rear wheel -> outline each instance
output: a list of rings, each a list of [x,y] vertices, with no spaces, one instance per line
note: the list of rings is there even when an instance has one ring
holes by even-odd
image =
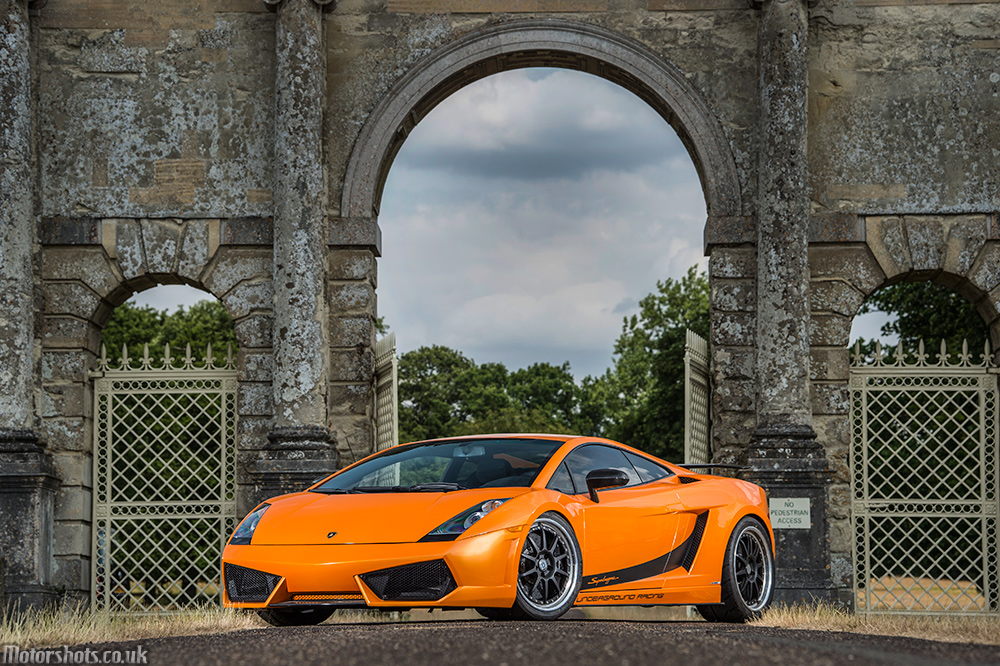
[[[580,548],[572,528],[566,520],[556,513],[545,513],[533,523],[526,536],[519,563],[516,601],[511,611],[512,619],[557,619],[573,606],[581,585],[582,559]]]
[[[292,626],[307,626],[318,625],[330,617],[336,609],[320,607],[310,607],[299,609],[274,609],[270,608],[258,610],[258,614],[264,621],[273,626],[283,627]]]
[[[714,605],[698,605],[697,609],[704,619],[711,622],[743,623],[759,617],[770,604],[773,589],[774,571],[774,560],[769,535],[761,523],[755,518],[748,516],[739,521],[728,542],[722,571],[721,592],[722,603]]]

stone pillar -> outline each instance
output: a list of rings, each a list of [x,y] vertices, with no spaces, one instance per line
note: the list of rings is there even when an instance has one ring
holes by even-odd
[[[829,599],[832,587],[827,516],[827,492],[829,473],[825,455],[812,428],[809,377],[808,232],[807,111],[807,64],[808,8],[803,0],[764,0],[759,23],[759,119],[757,254],[757,331],[756,340],[757,424],[748,457],[749,478],[765,487],[771,500],[791,500],[800,507],[808,499],[811,529],[776,529],[776,601],[789,602]]]
[[[50,455],[42,448],[34,431],[34,285],[32,263],[34,235],[33,182],[31,65],[28,3],[24,0],[0,0],[0,189],[0,358],[0,556],[6,571],[3,587],[7,605],[27,606],[45,603],[55,598],[51,587],[53,507],[58,480]]]
[[[327,236],[324,221],[324,197],[322,127],[326,73],[321,6],[329,3],[310,0],[265,0],[277,12],[276,43],[274,193],[274,293],[273,373],[274,427],[257,464],[260,495],[265,496],[301,489],[316,477],[336,469],[336,450],[332,445],[327,421],[326,398],[329,361],[326,261]]]

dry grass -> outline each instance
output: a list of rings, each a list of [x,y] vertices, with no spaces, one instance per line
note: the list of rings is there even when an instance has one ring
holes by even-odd
[[[811,606],[776,606],[768,610],[762,618],[752,623],[757,626],[764,626],[821,631],[833,631],[919,638],[937,641],[1000,645],[1000,618],[967,616],[871,615],[854,614],[826,605]]]
[[[215,607],[186,611],[171,615],[115,615],[82,610],[78,606],[59,609],[31,610],[24,613],[9,614],[0,619],[0,645],[16,645],[22,648],[87,644],[85,643],[125,641],[172,636],[216,633],[267,626],[256,614]]]

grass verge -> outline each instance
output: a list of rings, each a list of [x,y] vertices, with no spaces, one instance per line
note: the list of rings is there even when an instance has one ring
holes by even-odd
[[[97,642],[114,642],[173,636],[216,633],[267,626],[255,613],[242,612],[211,606],[170,615],[131,615],[93,612],[75,606],[40,610],[32,609],[22,613],[9,613],[0,618],[0,645],[16,645],[22,648],[76,645]]]
[[[812,606],[774,606],[752,625],[820,631],[832,631],[918,638],[937,641],[1000,645],[1000,618],[969,616],[873,615],[853,614],[828,605]]]

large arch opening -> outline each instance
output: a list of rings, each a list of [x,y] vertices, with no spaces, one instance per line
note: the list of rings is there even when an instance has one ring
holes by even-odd
[[[729,225],[732,218],[745,214],[735,161],[720,123],[705,100],[679,70],[642,45],[596,26],[563,20],[511,22],[474,31],[429,55],[406,73],[375,108],[361,132],[352,154],[345,174],[341,205],[342,218],[371,218],[379,215],[382,193],[393,160],[412,128],[445,98],[470,83],[499,72],[530,67],[556,67],[586,72],[606,79],[632,92],[660,114],[675,130],[688,151],[702,182],[710,224]]]
[[[409,72],[372,114],[355,147],[345,180],[341,211],[343,219],[378,218],[384,234],[383,254],[388,258],[393,209],[382,200],[390,170],[407,139],[421,131],[416,124],[438,109],[441,103],[500,76],[513,75],[555,71],[568,78],[576,75],[615,89],[633,99],[671,136],[693,175],[686,187],[692,191],[701,190],[704,201],[695,220],[686,220],[686,227],[700,236],[706,217],[710,224],[728,224],[730,219],[743,213],[736,170],[727,141],[708,106],[680,72],[640,46],[605,31],[568,22],[521,22],[476,32],[437,52]],[[666,415],[660,410],[651,410],[647,418],[673,422],[678,446],[652,451],[678,458],[683,455],[683,413]],[[638,299],[657,289],[657,279],[670,275],[665,272],[651,278],[643,291],[632,294],[631,315],[637,311]],[[429,260],[433,266],[449,265],[447,281],[461,281],[467,273],[455,269],[447,259]],[[622,313],[615,313],[616,329],[607,341],[609,361],[616,334],[621,332]],[[705,298],[703,335],[708,337],[708,282],[701,280]],[[391,278],[383,265],[379,281],[382,304]],[[656,398],[659,403],[683,405],[682,383],[675,381],[681,393],[672,399]],[[673,350],[679,371],[683,373],[683,342]],[[500,301],[481,299],[478,305],[494,312]],[[587,325],[577,317],[563,316],[566,325]],[[541,307],[554,318],[559,318],[559,307]],[[699,237],[693,246],[701,260],[703,239]],[[659,181],[654,187],[669,190],[670,182]],[[626,298],[622,297],[605,309],[612,310]],[[662,209],[650,215],[669,218]],[[685,278],[683,268],[670,278]],[[390,315],[389,325],[399,326]],[[517,298],[505,301],[516,306]]]

